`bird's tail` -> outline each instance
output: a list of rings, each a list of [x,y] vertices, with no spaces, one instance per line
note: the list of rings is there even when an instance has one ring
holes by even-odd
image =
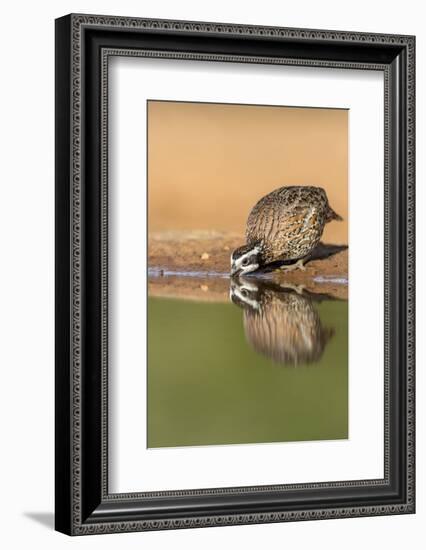
[[[334,220],[339,221],[343,221],[343,218],[338,214],[330,207],[328,207],[328,209],[326,217],[326,222],[329,222]]]

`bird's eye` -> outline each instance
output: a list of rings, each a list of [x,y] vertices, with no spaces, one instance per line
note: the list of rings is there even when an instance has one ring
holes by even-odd
[[[249,263],[249,258],[248,260],[247,258],[243,260],[242,263],[243,266],[247,266]]]

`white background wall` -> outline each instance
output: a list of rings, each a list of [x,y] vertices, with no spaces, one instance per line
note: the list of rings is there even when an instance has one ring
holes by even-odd
[[[7,549],[34,547],[58,549],[71,546],[82,548],[159,548],[163,547],[188,548],[245,547],[286,546],[290,548],[358,548],[362,546],[396,549],[408,545],[419,549],[426,517],[425,457],[426,377],[423,370],[425,353],[425,317],[421,307],[426,305],[424,285],[425,275],[424,235],[426,228],[422,209],[426,207],[425,194],[425,164],[422,153],[425,149],[426,46],[425,19],[421,1],[361,0],[350,2],[327,0],[270,1],[216,0],[147,0],[143,3],[124,0],[88,0],[84,2],[58,0],[50,2],[12,2],[2,6],[0,88],[1,189],[0,202],[1,283],[0,288],[1,358],[0,411],[1,432],[0,479],[0,544]],[[347,30],[417,34],[417,133],[418,167],[417,171],[418,237],[418,369],[417,380],[418,402],[418,510],[417,515],[192,530],[90,537],[71,539],[53,531],[53,415],[54,253],[53,170],[54,120],[54,18],[70,12],[95,13]]]

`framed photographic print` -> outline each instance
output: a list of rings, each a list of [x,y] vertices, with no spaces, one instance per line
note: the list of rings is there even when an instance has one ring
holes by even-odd
[[[415,38],[405,36],[72,14],[56,20],[56,530],[72,535],[413,513],[414,509],[414,304]]]

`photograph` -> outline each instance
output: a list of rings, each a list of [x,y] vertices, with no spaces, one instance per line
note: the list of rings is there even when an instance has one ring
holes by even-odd
[[[399,11],[393,23],[384,22],[382,11],[370,15],[368,30],[364,12],[347,14],[312,3],[309,23],[284,11],[251,13],[246,4],[240,18],[220,23],[220,12],[201,17],[176,11],[128,15],[73,13],[59,9],[55,22],[55,350],[55,431],[51,429],[52,410],[46,416],[54,445],[55,531],[74,536],[122,534],[124,546],[130,532],[167,531],[170,538],[191,529],[195,538],[203,528],[227,526],[224,545],[230,547],[235,525],[257,532],[254,524],[280,524],[297,546],[310,529],[309,546],[317,544],[327,519],[336,541],[348,540],[350,548],[360,546],[359,525],[368,524],[389,548],[414,520],[401,517],[416,513],[415,368],[415,299],[416,35],[421,21]],[[24,215],[14,216],[21,225],[34,201],[22,199],[21,185],[8,185],[18,192]],[[18,369],[27,397],[40,401],[40,393]],[[12,72],[26,87],[29,71]],[[54,461],[43,459],[43,466],[51,477]],[[29,188],[39,196],[40,189],[29,176]],[[17,166],[36,166],[30,161],[13,163],[13,175]],[[25,506],[28,522],[38,509]],[[32,149],[47,140],[30,139]],[[254,544],[265,544],[266,529]],[[50,133],[53,125],[33,125]],[[209,535],[206,546],[219,546]]]
[[[147,448],[340,440],[349,438],[348,399],[349,394],[348,353],[349,165],[349,109],[285,105],[258,105],[154,100],[147,100],[147,152],[147,195],[148,199],[147,418]]]
[[[426,356],[426,334],[426,286],[416,283],[426,279],[426,214],[426,154],[426,116],[422,98],[426,90],[426,24],[424,3],[359,0],[352,7],[338,0],[292,2],[113,0],[34,2],[3,3],[2,113],[1,246],[2,420],[0,539],[3,550],[264,550],[277,548],[306,550],[419,550],[425,546],[426,478],[422,466],[426,451],[426,380],[423,364]]]

